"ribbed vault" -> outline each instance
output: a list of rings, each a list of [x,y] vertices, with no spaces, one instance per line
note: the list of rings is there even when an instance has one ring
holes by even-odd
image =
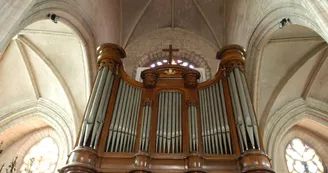
[[[0,104],[0,123],[2,127],[0,131],[0,139],[4,144],[1,149],[8,150],[25,136],[38,131],[43,128],[52,128],[61,138],[59,142],[63,144],[61,145],[64,156],[72,148],[79,128],[88,96],[89,80],[84,47],[79,38],[72,29],[62,23],[55,24],[49,20],[41,20],[30,25],[18,33],[7,45],[0,57],[0,91],[1,95]],[[1,155],[0,160],[5,156]]]

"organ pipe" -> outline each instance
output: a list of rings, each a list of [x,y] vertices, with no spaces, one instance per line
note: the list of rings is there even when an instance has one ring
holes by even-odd
[[[207,88],[205,88],[199,91],[200,101],[201,117],[202,135],[204,152],[210,154],[232,154],[231,136],[229,129],[230,129],[229,124],[227,118],[227,113],[225,107],[224,100],[224,96],[223,89],[221,89],[222,85],[222,81],[219,82]]]
[[[197,152],[199,151],[198,146],[198,134],[197,117],[197,112],[196,107],[194,102],[192,103],[190,103],[188,107],[188,115],[189,139],[189,151],[192,152]]]
[[[140,141],[141,141],[139,145],[139,150],[143,151],[148,152],[149,141],[150,131],[151,114],[152,112],[151,103],[149,102],[144,106],[143,107],[143,113],[142,120],[143,118],[141,129]]]
[[[182,114],[181,103],[181,94],[178,92],[160,92],[158,99],[159,110],[158,108],[158,116],[156,136],[156,152],[161,153],[182,153],[182,125],[181,118]],[[171,102],[174,100],[175,102]]]
[[[113,114],[112,120],[109,129],[109,134],[107,139],[107,143],[106,152],[132,152],[135,145],[136,137],[136,130],[138,118],[139,109],[139,105],[141,97],[141,93],[140,89],[135,88],[122,80],[120,82],[118,93],[118,98],[115,104]]]
[[[95,149],[98,143],[99,138],[103,125],[107,107],[108,107],[109,99],[111,94],[113,83],[114,77],[112,72],[108,66],[103,66],[99,71],[95,82],[95,86],[92,92],[86,111],[85,118],[84,122],[82,126],[82,130],[79,141],[79,146],[87,146]]]

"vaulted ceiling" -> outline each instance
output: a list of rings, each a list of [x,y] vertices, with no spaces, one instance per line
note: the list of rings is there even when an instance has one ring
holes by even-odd
[[[212,42],[215,46],[222,46],[225,11],[225,1],[219,0],[220,1],[204,0],[187,0],[189,1],[181,0],[142,0],[138,1],[126,0],[122,0],[122,33],[123,47],[125,47],[135,39],[141,36],[156,30],[166,28],[168,27],[173,28],[175,27],[187,30],[197,34]]]
[[[48,108],[55,111],[59,114],[65,114],[72,127],[79,124],[81,121],[89,93],[89,78],[85,58],[84,47],[72,29],[61,23],[55,24],[48,20],[42,20],[30,25],[17,34],[9,43],[1,55],[0,60],[0,92],[1,96],[0,103],[0,125],[4,127],[0,129],[0,141],[5,141],[5,146],[9,145],[23,135],[46,126],[53,126],[34,115],[38,113],[38,108],[45,104],[52,105]],[[31,108],[37,108],[28,114],[30,118],[21,123],[19,119],[24,113],[16,118],[10,118],[14,115]]]
[[[255,105],[259,122],[262,127],[265,125],[270,117],[275,115],[280,109],[286,109],[293,101],[301,99],[307,101],[305,100],[313,99],[328,106],[328,96],[327,92],[328,84],[327,80],[328,72],[328,62],[327,57],[328,45],[318,34],[308,28],[296,25],[287,25],[286,27],[275,32],[265,46],[261,53],[261,67],[259,73],[259,79],[257,95],[257,105]],[[310,120],[302,120],[299,124],[299,126],[315,133],[318,133],[313,126],[323,129],[328,130],[328,127],[321,125]],[[322,137],[327,137],[324,135],[319,135]],[[328,137],[324,139],[328,141]]]
[[[250,69],[245,73],[252,74],[252,70],[258,72],[257,81],[257,90],[253,91],[255,107],[260,125],[265,126],[269,118],[292,102],[299,99],[303,100],[312,99],[319,101],[325,106],[328,102],[328,49],[327,44],[321,36],[324,36],[318,26],[322,27],[327,30],[326,22],[320,22],[319,14],[315,12],[311,5],[312,1],[286,0],[273,1],[267,0],[251,0],[247,1],[233,0],[119,0],[118,16],[110,16],[110,12],[107,7],[98,13],[102,5],[108,5],[109,0],[96,1],[90,0],[79,0],[71,1],[31,0],[0,2],[3,6],[0,10],[8,10],[6,14],[0,17],[0,34],[1,42],[0,47],[7,47],[0,53],[0,128],[0,141],[7,139],[9,145],[17,140],[22,136],[45,126],[49,126],[49,122],[39,117],[29,117],[23,121],[3,118],[16,113],[32,105],[41,106],[50,102],[54,110],[67,114],[69,124],[80,124],[90,91],[89,81],[93,77],[88,75],[90,71],[84,48],[85,44],[90,47],[90,54],[95,54],[93,45],[97,37],[108,36],[105,32],[113,30],[114,35],[119,35],[121,45],[127,52],[128,57],[124,61],[126,71],[132,76],[136,64],[142,65],[141,61],[154,53],[159,52],[170,44],[180,49],[191,58],[197,57],[207,63],[212,74],[216,72],[218,63],[215,59],[216,52],[226,44],[236,43],[252,50],[250,37],[265,37],[270,34],[270,38],[261,51],[259,57],[251,57],[260,60],[259,69]],[[38,8],[57,12],[63,17],[56,25],[48,20],[42,20],[32,24],[20,31],[9,43],[4,46],[4,36],[8,36],[15,22],[19,23],[25,18],[24,14],[33,15],[38,15]],[[309,120],[303,120],[296,124],[298,128],[306,129],[328,140],[326,135],[321,132],[328,130],[323,124]],[[284,17],[290,17],[293,22],[302,24],[306,26],[313,26],[312,29],[297,25],[288,25],[282,29],[278,29],[278,21]],[[261,26],[263,22],[278,30],[272,34],[263,30],[255,30]],[[83,45],[74,31],[81,32],[79,36],[91,34],[90,38],[86,38]],[[106,23],[110,19],[119,20],[119,26],[111,26]],[[75,31],[68,27],[64,23],[70,21]],[[50,11],[42,11],[42,19],[46,19],[46,15]],[[76,25],[75,20],[83,21]],[[328,122],[328,118],[320,120]],[[35,10],[30,13],[27,9]]]

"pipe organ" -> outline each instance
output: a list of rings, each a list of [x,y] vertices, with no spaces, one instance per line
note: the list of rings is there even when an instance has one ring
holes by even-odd
[[[200,74],[195,70],[177,65],[164,65],[146,70],[141,73],[142,83],[135,81],[126,74],[123,68],[121,59],[125,57],[125,51],[117,45],[108,43],[100,46],[97,50],[99,69],[87,107],[77,143],[75,148],[69,155],[66,166],[60,171],[69,173],[78,172],[133,172],[138,173],[161,172],[182,172],[199,173],[203,172],[232,173],[242,172],[253,173],[273,173],[270,160],[262,149],[261,139],[259,135],[257,121],[248,90],[243,68],[245,55],[244,49],[236,45],[227,46],[218,52],[217,58],[221,60],[219,68],[213,79],[198,84]]]

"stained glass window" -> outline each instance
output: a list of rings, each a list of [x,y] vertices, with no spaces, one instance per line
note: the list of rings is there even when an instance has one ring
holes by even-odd
[[[172,64],[175,65],[179,65],[191,68],[195,68],[195,67],[192,63],[185,61],[181,59],[172,59]],[[150,65],[151,68],[158,66],[164,65],[169,63],[170,62],[166,59],[161,59],[163,60],[159,60],[152,63]]]
[[[57,145],[51,137],[46,137],[32,147],[24,158],[22,167],[21,167],[20,171],[24,173],[50,173],[55,172],[55,168],[57,163],[58,157],[58,149]]]
[[[304,143],[301,139],[297,138],[294,138],[287,146],[286,151],[286,155],[287,165],[289,172],[290,173],[323,173],[324,170],[322,162],[320,158],[317,154],[315,150]]]

